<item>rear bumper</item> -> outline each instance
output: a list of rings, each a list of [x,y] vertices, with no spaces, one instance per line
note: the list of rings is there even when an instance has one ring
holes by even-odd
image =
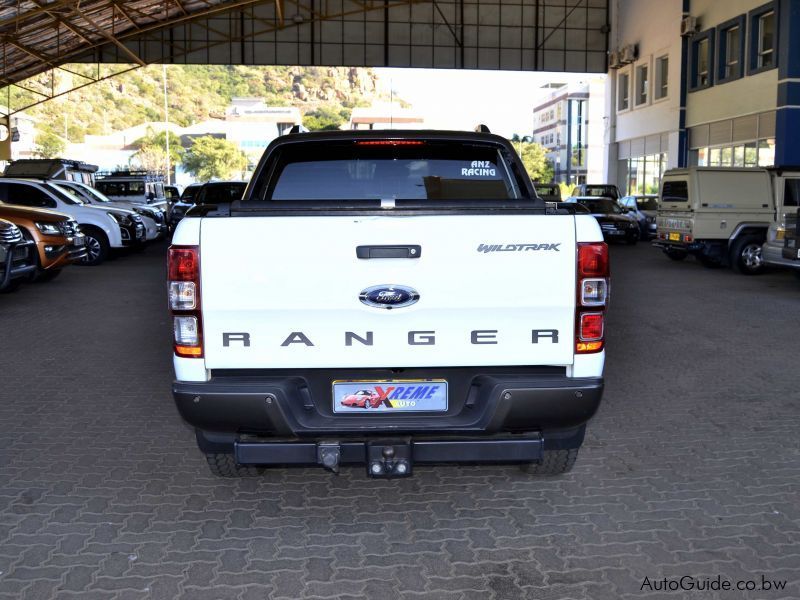
[[[322,369],[272,372],[256,375],[213,375],[211,381],[200,383],[178,381],[173,384],[173,395],[179,412],[188,423],[201,431],[274,437],[315,438],[327,436],[356,436],[362,438],[417,434],[482,436],[499,434],[573,429],[586,423],[598,409],[603,389],[603,378],[568,378],[563,374],[530,368],[475,368],[407,369],[399,375],[383,369],[348,371]],[[442,413],[334,413],[331,382],[337,380],[439,379],[447,379],[449,386],[449,402],[447,411]]]

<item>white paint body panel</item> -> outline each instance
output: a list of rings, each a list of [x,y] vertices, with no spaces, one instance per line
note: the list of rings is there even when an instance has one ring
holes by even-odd
[[[447,216],[291,217],[264,217],[202,220],[201,234],[201,278],[206,368],[311,368],[522,365],[567,365],[573,362],[575,275],[575,245],[574,218],[567,216],[489,215],[471,216],[451,215]],[[385,284],[409,286],[420,292],[419,303],[395,310],[364,306],[357,297],[364,288]],[[417,244],[423,246],[420,259],[356,259],[356,245]],[[560,244],[559,250],[478,253],[479,244]],[[436,331],[435,345],[408,345],[409,331]],[[472,330],[497,330],[497,344],[477,345],[470,343]],[[223,332],[250,332],[251,347],[235,343],[223,348]],[[374,332],[374,346],[345,345],[345,330],[365,337],[368,331]],[[532,344],[532,329],[558,329],[558,344],[546,339]],[[314,345],[298,343],[280,346],[292,332],[303,332]]]
[[[592,216],[488,215],[448,215],[403,217],[381,216],[270,217],[183,219],[174,234],[173,245],[200,245],[204,343],[205,359],[174,358],[176,378],[183,381],[206,381],[209,368],[347,368],[544,365],[565,366],[570,377],[601,377],[605,353],[574,356],[576,242],[602,241],[601,230]],[[391,310],[369,307],[358,301],[360,290],[379,284],[405,285],[418,290],[421,300],[412,306]],[[356,245],[419,244],[423,248],[420,259],[356,259]],[[477,252],[479,244],[560,244],[558,251]],[[408,345],[408,331],[435,331],[435,345]],[[496,344],[472,345],[472,330],[497,330]],[[224,347],[222,332],[249,332],[251,346],[233,342]],[[345,344],[346,330],[364,337],[372,330],[374,345]],[[558,344],[545,337],[532,344],[533,329],[558,329]],[[314,345],[298,343],[280,346],[294,332],[303,332]]]

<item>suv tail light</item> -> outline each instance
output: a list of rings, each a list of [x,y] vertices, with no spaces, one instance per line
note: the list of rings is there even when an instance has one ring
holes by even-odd
[[[605,310],[608,304],[610,289],[610,272],[608,246],[604,242],[578,243],[578,260],[577,271],[578,287],[576,313],[576,354],[586,354],[600,352],[604,347],[604,324]]]
[[[203,358],[203,347],[200,290],[199,246],[171,246],[168,251],[168,285],[169,307],[173,317],[174,339],[174,351],[177,356],[188,358]]]

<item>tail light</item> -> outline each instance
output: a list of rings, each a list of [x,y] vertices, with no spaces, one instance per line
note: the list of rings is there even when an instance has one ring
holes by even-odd
[[[188,358],[203,358],[202,322],[201,315],[199,246],[171,246],[168,251],[168,285],[169,307],[173,317],[174,341],[174,351],[177,356]]]
[[[586,354],[600,352],[604,347],[604,323],[605,311],[608,304],[610,289],[610,269],[607,243],[599,242],[591,243],[579,243],[577,261],[578,283],[576,317],[576,354]]]

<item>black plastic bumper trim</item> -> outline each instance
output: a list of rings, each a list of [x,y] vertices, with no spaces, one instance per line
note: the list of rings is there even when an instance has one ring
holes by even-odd
[[[538,436],[521,436],[514,438],[465,439],[453,440],[410,440],[412,463],[473,463],[532,462],[541,461],[543,449],[543,440]],[[236,441],[234,445],[234,452],[237,462],[241,464],[274,465],[312,465],[318,463],[318,443],[300,442],[258,442]],[[367,462],[368,441],[348,442],[332,442],[338,445],[341,454],[340,463],[345,464],[363,464]]]
[[[332,412],[331,381],[335,379],[376,380],[392,378],[381,370],[344,371],[340,370],[309,370],[254,377],[213,377],[208,383],[174,382],[173,395],[179,412],[189,424],[202,431],[293,437],[340,436],[344,435],[438,433],[462,435],[573,429],[586,423],[598,409],[603,389],[603,378],[572,378],[552,373],[539,373],[519,367],[505,369],[499,368],[481,368],[406,369],[400,378],[446,379],[450,387],[450,402],[445,413],[345,414]]]

